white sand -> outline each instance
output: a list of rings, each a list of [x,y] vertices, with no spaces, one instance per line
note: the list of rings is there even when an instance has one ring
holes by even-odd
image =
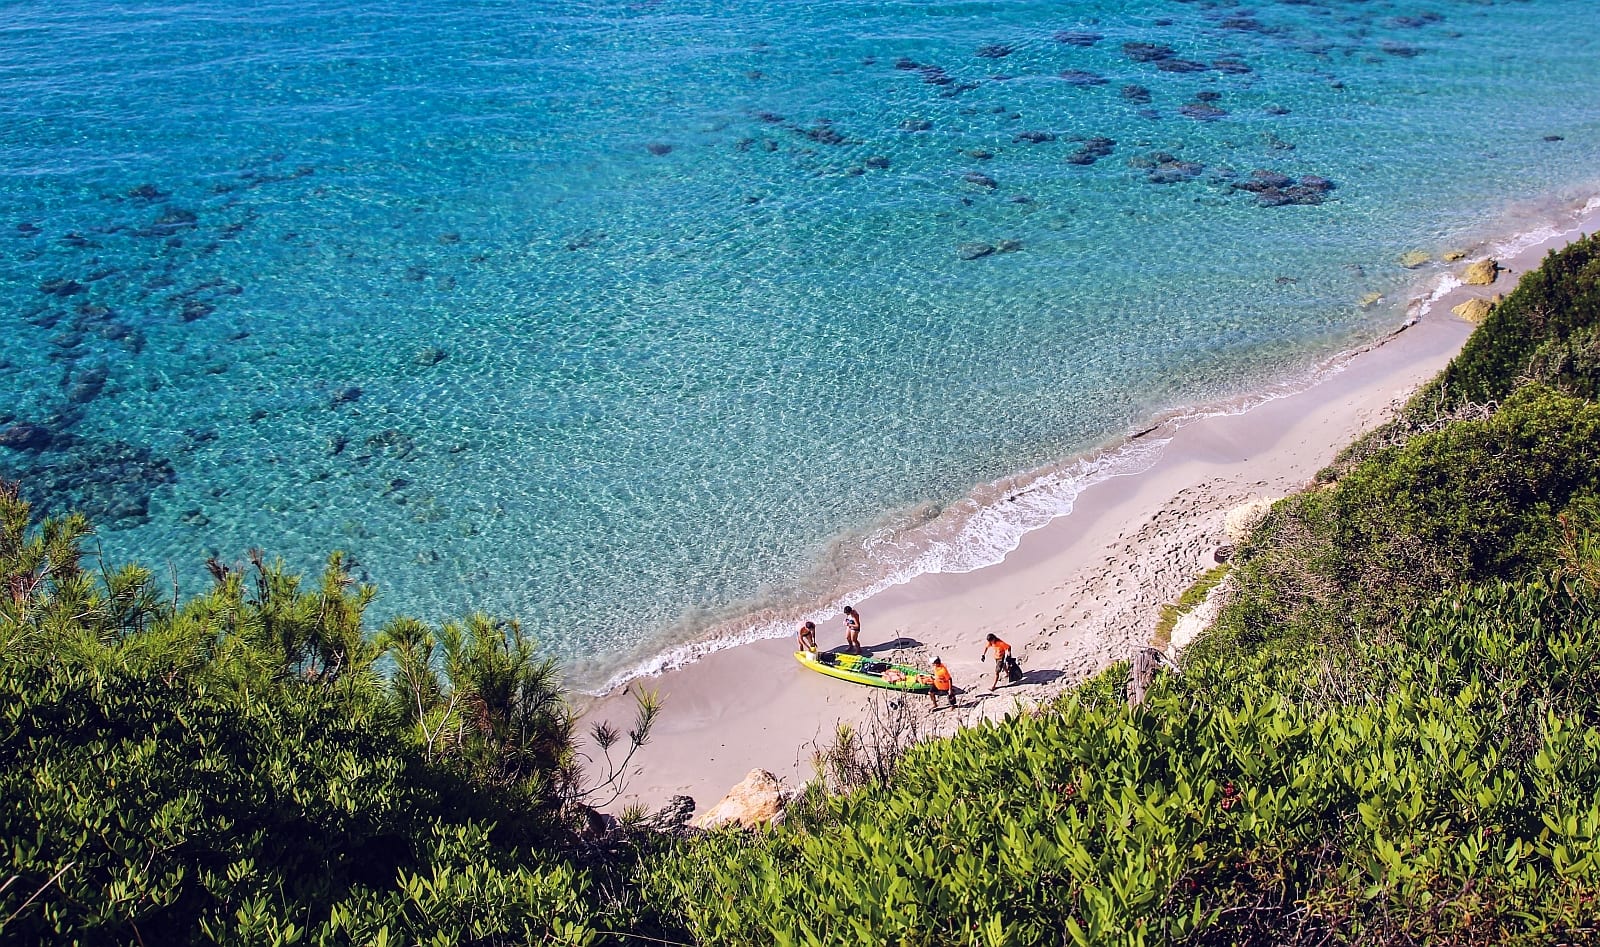
[[[1243,503],[1298,491],[1358,435],[1384,421],[1415,387],[1441,370],[1471,332],[1449,309],[1465,299],[1506,292],[1549,251],[1600,225],[1600,208],[1586,208],[1585,215],[1500,263],[1506,268],[1492,287],[1451,286],[1415,324],[1353,356],[1309,388],[1238,414],[1211,417],[1145,436],[1171,439],[1148,470],[1092,485],[1078,498],[1073,512],[1032,533],[1000,564],[966,574],[925,575],[859,603],[865,645],[878,656],[923,664],[940,654],[955,676],[961,707],[927,715],[935,731],[1006,713],[1020,702],[1037,701],[1089,676],[1149,641],[1162,604],[1175,600],[1212,562],[1215,548],[1226,541],[1226,514]],[[738,646],[632,686],[658,690],[666,707],[650,743],[639,752],[629,790],[612,808],[636,801],[656,807],[675,794],[690,794],[706,810],[752,768],[768,769],[795,786],[811,776],[811,747],[829,742],[838,722],[859,720],[870,700],[900,696],[835,680],[802,669],[792,660],[793,639]],[[979,660],[986,632],[1012,643],[1028,674],[1024,683],[988,693],[990,667]],[[627,690],[600,700],[590,717],[624,723],[632,712]],[[818,627],[823,649],[843,644],[843,626],[835,621]],[[927,697],[903,695],[922,713]],[[1450,267],[1453,272],[1484,255],[1480,252]]]

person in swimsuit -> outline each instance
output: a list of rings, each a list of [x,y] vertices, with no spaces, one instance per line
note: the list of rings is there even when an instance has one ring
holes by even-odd
[[[798,631],[798,639],[799,649],[815,655],[818,650],[815,634],[816,630],[814,622],[807,620],[800,625]]]
[[[990,691],[995,691],[1001,676],[1005,669],[1006,658],[1012,647],[992,633],[986,636],[986,646],[982,659],[987,659],[991,650],[994,654],[994,676],[991,684]]]
[[[844,614],[844,622],[846,629],[846,648],[855,654],[859,655],[863,653],[859,637],[861,629],[860,614],[851,606],[846,605],[843,610]]]

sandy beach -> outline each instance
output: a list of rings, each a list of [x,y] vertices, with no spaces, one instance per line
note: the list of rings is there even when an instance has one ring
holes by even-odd
[[[1414,321],[1380,342],[1334,360],[1311,386],[1245,409],[1157,427],[1138,436],[1162,444],[1157,460],[1142,471],[1092,484],[1078,497],[1074,511],[1027,535],[1001,564],[967,573],[924,575],[858,603],[866,647],[877,656],[925,666],[938,654],[951,669],[958,688],[959,708],[932,713],[924,696],[908,695],[928,732],[947,732],[1049,697],[1149,643],[1161,606],[1176,599],[1214,560],[1229,511],[1254,500],[1278,498],[1300,489],[1351,440],[1381,422],[1419,385],[1444,367],[1473,329],[1450,310],[1466,300],[1508,292],[1548,251],[1600,226],[1600,207],[1573,207],[1538,240],[1498,259],[1503,271],[1491,286],[1458,285],[1447,279],[1435,299],[1411,301]],[[666,704],[650,743],[637,753],[628,790],[612,808],[635,802],[657,807],[673,795],[688,794],[704,812],[754,767],[769,770],[796,788],[811,776],[813,747],[829,743],[839,722],[860,720],[872,701],[893,696],[805,671],[792,660],[793,638],[736,646],[656,677],[641,679],[590,707],[589,718],[625,723],[631,714],[633,686],[659,691]],[[979,658],[988,632],[1012,643],[1027,673],[1024,682],[989,693],[990,667]],[[1459,273],[1505,244],[1487,243],[1458,262],[1438,265],[1439,275]],[[834,619],[818,627],[823,649],[843,645],[843,622]]]

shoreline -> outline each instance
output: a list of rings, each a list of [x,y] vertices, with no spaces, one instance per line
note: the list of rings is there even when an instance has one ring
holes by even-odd
[[[1597,194],[1585,200],[1559,197],[1507,204],[1496,225],[1455,243],[1468,254],[1463,260],[1428,259],[1398,301],[1385,306],[1399,317],[1390,329],[1343,350],[1258,379],[1252,387],[1227,397],[1164,409],[1144,424],[1062,459],[974,486],[967,494],[942,506],[931,504],[887,512],[879,523],[837,537],[832,548],[844,551],[822,557],[836,568],[802,576],[800,587],[832,587],[827,594],[791,597],[762,595],[718,609],[722,615],[704,624],[680,622],[641,647],[618,668],[581,661],[569,667],[574,679],[598,679],[602,684],[574,690],[586,701],[601,699],[636,680],[659,677],[731,648],[792,636],[792,628],[801,620],[835,621],[841,603],[863,601],[927,574],[958,574],[994,567],[1014,552],[1022,537],[1072,512],[1081,492],[1104,479],[1140,472],[1161,448],[1161,434],[1213,416],[1242,413],[1316,385],[1362,353],[1390,342],[1462,285],[1457,276],[1467,263],[1487,255],[1512,260],[1582,226],[1579,222],[1600,212],[1599,181],[1579,193]],[[1496,291],[1506,292],[1506,279],[1496,282]],[[890,559],[879,558],[884,547],[892,549]]]
[[[1477,241],[1475,252],[1432,273],[1432,288],[1407,301],[1406,321],[1386,336],[1324,361],[1298,389],[1276,384],[1208,410],[1170,415],[1083,458],[1048,469],[1057,473],[1110,457],[1133,457],[1123,470],[1110,465],[1077,483],[1066,511],[1018,535],[1014,546],[996,563],[965,571],[926,572],[883,586],[854,602],[863,614],[863,644],[880,657],[925,665],[938,653],[954,673],[962,706],[953,714],[929,715],[920,695],[911,695],[924,732],[945,733],[1044,699],[1092,675],[1148,640],[1162,605],[1175,599],[1212,561],[1211,554],[1224,540],[1226,513],[1247,502],[1295,493],[1357,435],[1381,422],[1414,388],[1443,369],[1473,328],[1449,310],[1459,302],[1506,292],[1550,250],[1600,226],[1600,199],[1564,205],[1565,219],[1509,237]],[[859,721],[882,693],[805,673],[793,663],[790,634],[707,649],[670,670],[636,676],[588,706],[586,718],[627,725],[635,686],[661,693],[666,705],[650,743],[640,750],[631,769],[636,774],[613,808],[634,802],[657,807],[675,794],[691,795],[703,812],[753,768],[770,770],[795,788],[811,776],[811,748],[831,742],[837,723]],[[988,694],[986,670],[976,657],[988,632],[1012,643],[1028,674],[1023,683]],[[1452,276],[1474,260],[1500,254],[1501,276],[1490,286],[1465,286]],[[819,619],[819,643],[826,649],[843,643],[838,614]],[[1003,498],[1012,502],[1045,480],[1047,473]],[[1028,473],[1006,482],[1024,484]]]

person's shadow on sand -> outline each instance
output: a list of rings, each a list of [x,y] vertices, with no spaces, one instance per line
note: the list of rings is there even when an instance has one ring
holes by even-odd
[[[1053,682],[1064,676],[1064,672],[1057,669],[1038,669],[1024,672],[1021,680],[1015,683],[1019,685],[1028,684],[1045,684]]]

